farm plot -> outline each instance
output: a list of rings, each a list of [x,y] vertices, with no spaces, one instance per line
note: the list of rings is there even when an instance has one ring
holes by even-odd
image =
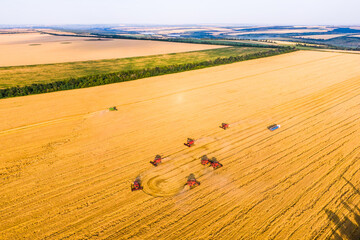
[[[227,47],[223,48],[187,52],[137,57],[127,58],[111,59],[92,61],[74,62],[51,64],[34,65],[28,66],[0,67],[0,88],[5,88],[28,85],[35,83],[40,83],[51,82],[93,75],[110,73],[129,70],[135,70],[181,64],[200,62],[212,60],[219,58],[226,58],[269,51],[270,49],[266,48],[246,47]]]
[[[325,40],[334,38],[343,36],[346,34],[324,34],[322,35],[303,35],[297,36],[294,38],[298,38],[313,39],[321,39]]]
[[[43,64],[94,60],[131,57],[183,52],[210,49],[221,48],[227,46],[219,46],[195,44],[152,41],[117,39],[99,39],[87,37],[58,36],[36,33],[29,33],[25,34],[1,34],[0,37],[0,67],[26,65]]]
[[[299,51],[293,53],[199,70],[98,87],[0,100],[0,178],[0,239],[30,238],[35,239],[80,239],[250,239],[326,239],[330,237],[356,240],[359,236],[360,168],[359,126],[360,122],[360,55],[323,52]],[[200,164],[200,157],[205,154],[218,159],[224,166],[216,170]],[[201,185],[191,190],[184,186],[187,176],[193,173]],[[142,179],[143,191],[131,192],[130,185],[137,176]],[[165,158],[157,167],[150,164],[157,153]],[[189,148],[183,145],[187,137],[195,138],[195,145]],[[272,132],[266,127],[275,123],[282,127]],[[222,121],[231,126],[225,130],[218,128]],[[119,111],[107,111],[114,104]]]

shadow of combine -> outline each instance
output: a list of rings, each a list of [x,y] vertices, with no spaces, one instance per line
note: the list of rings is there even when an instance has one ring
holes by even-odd
[[[332,231],[331,239],[337,239],[360,240],[360,210],[358,206],[349,204],[341,199],[341,202],[345,209],[349,212],[347,215],[343,214],[342,217],[338,215],[334,212],[328,209],[324,210],[328,217],[329,221],[333,223],[334,227]],[[360,191],[349,181],[343,177],[347,184],[352,187],[354,192],[360,196]],[[350,216],[354,220],[349,219]]]

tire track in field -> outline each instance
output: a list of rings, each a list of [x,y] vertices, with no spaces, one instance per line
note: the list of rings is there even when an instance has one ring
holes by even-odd
[[[306,140],[313,139],[311,138],[317,134],[315,134],[311,136],[303,140],[305,141],[301,143],[305,146],[306,146],[309,144],[315,143],[318,140],[322,138],[320,137],[319,137],[310,142],[306,144],[304,143]],[[297,149],[292,150],[294,151],[289,152],[282,156],[277,158],[278,161],[287,157],[291,154],[295,153],[297,150],[301,148],[301,146]],[[298,158],[307,152],[310,152],[314,149],[318,148],[315,146],[306,151],[306,152],[303,152],[295,156],[295,158]],[[283,164],[278,164],[266,171],[265,173],[269,172],[274,169]],[[284,164],[287,164],[290,165],[297,161],[295,160],[291,160],[284,162]],[[259,172],[269,167],[271,165],[266,165],[266,166],[259,169],[256,171]],[[274,154],[264,159],[265,160],[270,159],[273,157],[277,156],[279,154]],[[323,131],[324,133],[326,130],[330,130],[332,127],[336,127],[334,126],[332,126]],[[283,151],[277,152],[278,153],[284,152],[285,151],[290,149],[292,148],[288,148]],[[256,172],[251,172],[251,173],[242,176],[247,176]],[[248,185],[249,182],[248,182],[245,184],[240,186],[244,186]],[[259,161],[259,163],[262,163],[264,161]],[[355,124],[352,126],[351,127],[355,126]],[[255,180],[257,179],[252,179]]]
[[[253,209],[261,203],[270,198],[270,195],[267,195],[263,198],[262,198],[259,200],[245,211],[245,212],[238,215],[234,218],[232,218],[231,223],[234,224],[241,220],[242,217],[247,214]],[[229,221],[227,224],[223,224],[223,226],[221,229],[214,233],[214,237],[218,237],[219,234],[226,234],[226,233],[231,225]],[[307,188],[302,195],[296,198],[290,205],[291,207],[295,205],[304,195],[312,189],[312,186],[315,186],[321,179],[312,184],[311,187]],[[334,152],[336,150],[332,150],[328,153],[323,155],[322,157]],[[234,211],[237,207],[230,211],[228,212]],[[288,208],[283,211],[288,211],[289,205]],[[340,147],[336,148],[339,149]],[[333,168],[332,172],[334,170]]]
[[[184,150],[181,150],[177,152],[183,151]],[[259,133],[262,132],[264,131],[260,131]],[[207,135],[210,136],[212,135]],[[205,144],[204,146],[206,146]],[[191,150],[190,149],[190,151],[191,151]]]
[[[185,89],[187,90],[176,91],[172,93],[166,94],[159,96],[147,99],[124,104],[119,104],[115,106],[125,106],[142,103],[151,101],[181,93],[188,92],[209,87],[218,85],[243,79],[257,76],[285,69],[299,66],[332,58],[338,58],[342,56],[340,55],[338,56],[331,56],[305,62],[300,64],[296,64],[267,71],[256,74],[252,74],[238,78],[234,78],[232,79],[205,85],[193,88]],[[0,135],[7,134],[27,129],[35,128],[36,127],[50,125],[56,123],[67,121],[73,119],[80,118],[86,116],[90,116],[105,110],[100,110],[91,113],[83,114],[78,114],[70,116],[37,123],[23,126],[15,128],[8,129],[0,131]]]
[[[223,159],[227,158],[226,157],[226,156],[222,158]],[[300,132],[300,131],[299,130],[299,132]]]
[[[274,222],[284,215],[292,208],[296,205],[305,194],[302,194],[302,195],[291,203],[288,207],[284,209],[279,213],[274,216],[261,231],[261,233],[265,233],[271,226]],[[357,147],[346,156],[343,159],[343,161],[337,161],[337,163],[321,178],[320,178],[308,188],[310,190],[304,192],[308,192],[321,182],[324,178],[328,176],[340,165],[345,165],[344,160],[348,159],[352,154],[360,152],[359,151],[360,147]],[[330,188],[337,182],[337,178],[329,184],[327,188],[319,194],[316,195],[321,196],[316,198],[312,202],[313,205],[315,205],[325,193],[329,191],[329,187]],[[351,166],[355,164],[357,160],[355,159],[354,159],[351,164],[346,166],[344,171],[340,174],[342,176]],[[311,172],[313,172],[320,168],[322,166],[320,166],[316,169],[312,169]],[[344,145],[340,145],[339,148],[343,146]],[[321,164],[325,166],[326,163]]]
[[[313,222],[319,222],[321,217],[321,213],[323,213],[324,209],[328,207],[335,199],[342,199],[344,195],[348,193],[348,191],[343,192],[342,194],[344,187],[345,189],[346,184],[341,186],[341,188],[336,191],[336,193],[331,194],[335,197],[333,197],[329,200],[324,205],[318,212],[314,213],[312,213],[310,217],[309,215],[307,222],[306,220],[305,225],[309,224],[311,220],[313,220],[317,215],[318,219]],[[298,229],[302,227],[303,226],[299,226],[291,232],[287,237],[287,239],[291,239],[298,230]],[[300,213],[295,216],[293,216],[293,218],[300,217],[304,212],[313,208],[315,204],[311,204],[311,206],[307,208]],[[360,169],[357,169],[352,175],[350,179],[351,180],[354,175],[358,173]],[[328,227],[324,227],[322,231],[321,229],[317,232],[321,233]],[[312,235],[310,239],[317,239],[317,236]],[[337,176],[336,178],[337,184],[340,177],[341,179],[341,176]],[[283,230],[279,230],[278,232],[273,234],[275,234],[279,233]],[[331,187],[328,187],[328,191],[329,191]],[[337,206],[336,209],[338,209]]]
[[[26,125],[14,128],[4,130],[0,131],[0,136],[2,135],[15,133],[24,130],[33,129],[35,128],[47,126],[56,124],[61,123],[63,123],[67,121],[75,120],[85,118],[87,118],[108,110],[100,110],[91,113],[83,114],[78,114],[65,117],[37,123]]]
[[[172,93],[166,94],[156,97],[151,98],[144,100],[137,101],[125,104],[121,104],[118,106],[126,106],[145,102],[152,101],[157,99],[174,95],[181,93],[188,92],[213,86],[221,85],[222,84],[231,82],[247,78],[249,78],[257,76],[278,71],[285,69],[296,67],[317,62],[328,59],[343,57],[340,55],[336,55],[334,56],[330,56],[321,58],[314,60],[310,60],[302,63],[296,64],[291,65],[262,72],[261,73],[253,74],[248,75],[237,78],[235,78],[228,80],[218,82],[204,85],[202,86],[191,88],[185,90],[177,91]]]
[[[257,132],[260,133],[264,131],[259,131],[261,132]],[[194,149],[194,151],[195,151],[195,150]]]
[[[225,217],[225,215],[223,215],[219,217],[220,219]],[[214,222],[217,222],[218,218],[217,220],[214,220]],[[229,212],[229,213],[233,211],[234,209],[230,211]],[[211,224],[211,223],[210,222],[210,224]]]
[[[298,132],[298,133],[302,131],[301,130],[299,131]],[[292,136],[295,135],[297,134],[293,134]],[[290,128],[285,129],[288,130]],[[304,121],[304,120],[303,119],[303,121]],[[295,123],[295,125],[296,125],[296,124]]]
[[[324,206],[318,211],[317,215],[321,214],[322,212],[322,216],[318,216],[318,219],[319,219],[326,214],[322,211],[324,211],[326,207],[328,207],[330,203],[337,199],[342,199],[349,191],[350,190],[346,190],[346,191],[339,195],[339,197],[337,197],[336,198],[337,194],[333,194],[335,197],[331,198],[331,200]],[[330,223],[329,222],[323,226],[318,232],[313,232],[312,237],[313,239],[317,239],[324,233],[325,229],[329,227]],[[360,171],[360,169],[357,169],[350,177],[350,182],[356,174]],[[338,193],[341,193],[343,189],[348,185],[346,184],[344,184],[338,191]],[[354,194],[354,192],[346,199],[348,199],[355,195],[359,195],[358,194],[356,191]],[[337,207],[340,205],[339,204],[337,205],[336,205],[335,209],[341,209]],[[338,177],[336,178],[342,178],[344,177],[343,175]]]
[[[333,197],[328,201],[326,203],[318,212],[312,214],[311,216],[316,217],[317,215],[318,219],[314,221],[316,222],[320,221],[320,219],[324,217],[325,213],[323,212],[334,200],[338,199],[342,199],[349,191],[350,190],[346,190],[344,193],[343,190],[345,188],[346,184],[342,185],[340,189],[334,194],[334,193],[331,195],[338,196],[340,197]],[[323,235],[323,234],[330,224],[328,223],[319,230],[311,232],[311,239],[318,239],[319,235]],[[289,235],[288,235],[287,239],[291,239],[291,238],[298,230],[301,226],[299,226]],[[355,192],[348,197],[346,198],[348,199],[357,194]],[[338,176],[337,178],[336,176],[336,183],[338,183],[339,178],[343,177],[342,176]],[[328,186],[326,191],[330,191],[328,190],[333,186]],[[339,206],[341,205],[336,205],[338,206],[334,208],[336,209],[340,209]],[[312,220],[310,219],[305,222],[308,223]],[[358,170],[353,174],[354,176],[358,171]],[[303,214],[303,210],[299,215]],[[308,206],[307,210],[311,208],[309,207]]]

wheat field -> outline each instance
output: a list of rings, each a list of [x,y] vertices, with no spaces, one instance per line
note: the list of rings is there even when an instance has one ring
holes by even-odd
[[[21,33],[17,34],[0,34],[0,67],[13,66],[44,64],[58,63],[107,59],[146,56],[171,53],[175,53],[211,49],[222,48],[227,46],[197,44],[153,41],[143,40],[113,39],[98,39],[91,37],[58,36],[46,34],[34,33]]]
[[[296,38],[315,39],[321,39],[326,40],[339,37],[345,36],[345,34],[324,34],[322,35],[304,35],[296,36]]]
[[[204,69],[97,87],[0,100],[0,178],[0,239],[279,239],[355,239],[359,238],[360,212],[358,205],[360,201],[360,56],[355,54],[303,51]],[[200,164],[200,157],[205,154],[218,159],[224,166],[216,170]],[[191,190],[184,186],[187,176],[193,173],[202,184]],[[144,190],[131,192],[130,185],[137,176],[141,178]],[[150,164],[156,154],[160,154],[165,158],[157,168]],[[188,136],[196,139],[194,147],[187,148],[183,144]],[[266,127],[274,123],[280,124],[281,128],[271,132]],[[229,123],[231,128],[224,130],[218,127],[223,122]],[[115,105],[119,111],[110,112],[106,109]]]

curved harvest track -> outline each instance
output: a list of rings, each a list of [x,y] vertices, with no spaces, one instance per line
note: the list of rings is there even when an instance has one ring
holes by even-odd
[[[288,54],[205,69],[97,87],[1,100],[0,107],[0,239],[263,239],[358,239],[360,235],[360,144],[360,55],[351,54],[302,51]],[[200,157],[205,154],[218,159],[224,166],[216,170],[200,164]],[[191,190],[183,185],[192,172],[202,184]],[[131,192],[130,185],[138,175],[142,180],[143,190]],[[157,168],[150,163],[159,153],[165,158]],[[183,145],[188,136],[197,140],[191,149]],[[271,133],[266,127],[275,123],[282,126]],[[230,123],[230,128],[225,131],[218,126],[223,122]],[[112,112],[105,110],[115,104],[120,111]]]

